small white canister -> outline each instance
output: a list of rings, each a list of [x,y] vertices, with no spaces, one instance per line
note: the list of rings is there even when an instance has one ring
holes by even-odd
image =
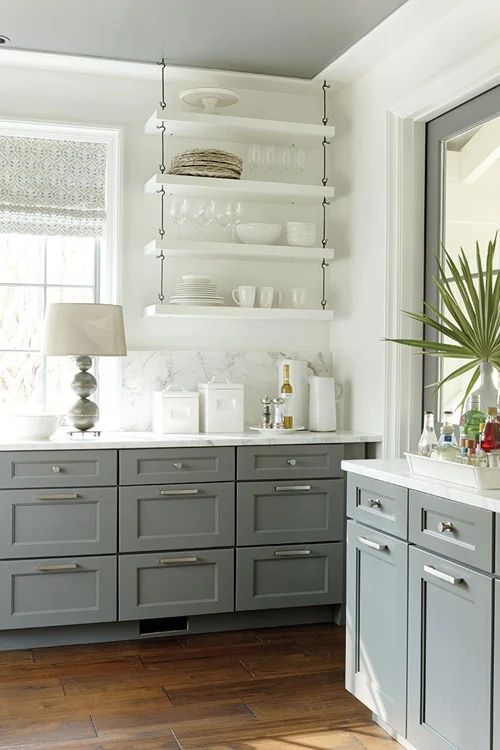
[[[200,396],[200,415],[201,431],[207,433],[232,433],[244,431],[244,385],[231,382],[225,378],[216,376],[211,379],[209,383],[199,384],[198,389]]]
[[[152,423],[153,431],[157,433],[171,434],[175,433],[182,434],[194,434],[199,433],[199,393],[195,391],[187,391],[182,385],[168,385],[165,390],[153,392],[153,416]]]

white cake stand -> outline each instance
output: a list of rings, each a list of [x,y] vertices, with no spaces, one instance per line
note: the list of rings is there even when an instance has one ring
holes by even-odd
[[[185,103],[192,106],[203,106],[203,113],[214,114],[216,109],[233,105],[239,101],[239,95],[234,91],[229,89],[205,87],[185,90],[179,93],[179,98]]]

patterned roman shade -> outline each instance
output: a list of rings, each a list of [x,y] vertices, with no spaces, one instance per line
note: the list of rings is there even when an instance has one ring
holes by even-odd
[[[0,136],[0,232],[56,236],[101,237],[104,232],[106,213],[106,171],[107,147],[105,143],[18,136]]]

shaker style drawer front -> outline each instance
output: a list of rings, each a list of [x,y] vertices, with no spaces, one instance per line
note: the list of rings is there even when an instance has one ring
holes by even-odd
[[[127,555],[119,556],[119,619],[123,621],[140,619],[209,614],[234,611],[234,549],[222,549],[220,550],[190,550],[186,552]]]
[[[243,482],[238,484],[237,495],[237,544],[243,546],[254,545],[300,543],[305,542],[342,541],[344,533],[344,482],[341,478],[332,480],[313,480],[301,482],[291,482],[287,480],[280,480],[273,482]]]
[[[117,506],[117,489],[111,487],[38,490],[0,490],[0,504],[4,520],[0,527],[0,559],[65,556],[70,554],[85,555],[108,554],[116,553]]]
[[[120,485],[154,484],[233,481],[235,472],[235,449],[231,447],[213,448],[169,448],[134,450],[120,450]]]
[[[116,556],[105,557],[58,558],[0,562],[0,630],[107,622],[116,621]]]
[[[399,486],[349,473],[347,481],[347,515],[354,520],[361,522],[380,530],[404,539],[408,539],[408,489]]]
[[[343,593],[343,544],[339,543],[240,548],[236,550],[236,609],[240,611],[269,609],[341,603]]]
[[[142,487],[126,487],[120,489],[120,552],[182,549],[196,547],[221,547],[234,545],[234,482],[193,485],[150,485]]]
[[[326,445],[254,446],[245,446],[237,448],[237,474],[238,480],[265,480],[307,478],[313,479],[343,477],[343,472],[339,466],[344,454],[344,447],[340,445]]]
[[[0,487],[4,489],[44,487],[54,487],[103,486],[116,485],[117,473],[117,452],[110,450],[83,450],[45,451],[31,451],[7,452],[0,454]]]
[[[415,491],[410,491],[409,500],[409,514],[410,540],[419,546],[444,555],[455,560],[489,572],[493,572],[493,513],[483,509]]]

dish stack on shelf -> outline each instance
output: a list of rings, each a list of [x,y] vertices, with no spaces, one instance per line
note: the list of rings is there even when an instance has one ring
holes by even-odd
[[[170,167],[169,174],[189,176],[207,177],[231,179],[240,179],[243,167],[243,160],[239,157],[229,152],[216,149],[192,149],[183,152],[172,157]]]
[[[218,295],[218,288],[216,284],[211,283],[210,277],[189,275],[184,275],[181,282],[176,285],[174,294],[170,299],[170,304],[175,305],[198,306],[220,306],[224,304],[224,298]]]

